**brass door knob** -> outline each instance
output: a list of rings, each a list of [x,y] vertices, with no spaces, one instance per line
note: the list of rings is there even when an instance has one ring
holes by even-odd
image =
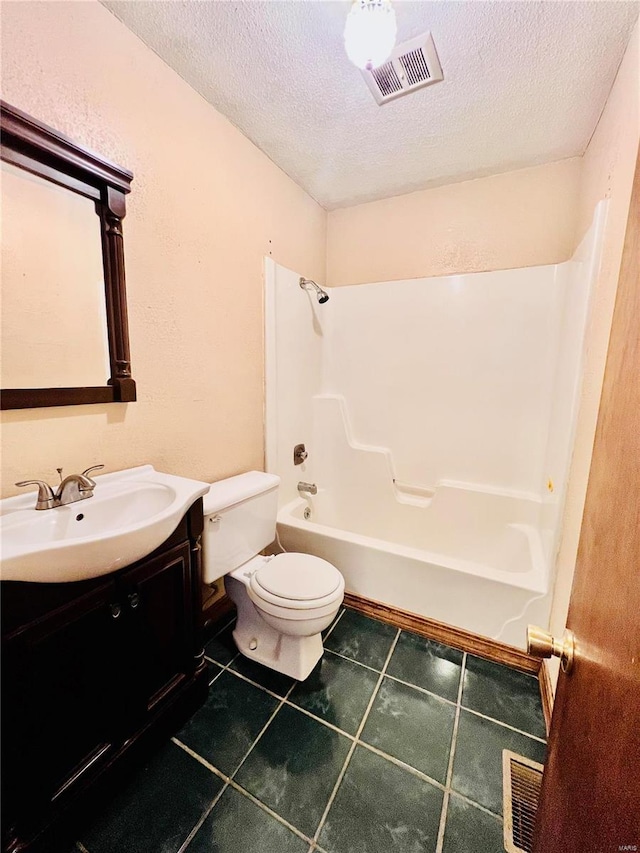
[[[540,658],[549,658],[553,656],[559,657],[562,670],[566,673],[570,672],[573,664],[575,649],[575,638],[573,632],[566,630],[562,640],[557,640],[547,631],[537,626],[529,625],[527,629],[527,650],[530,655]]]

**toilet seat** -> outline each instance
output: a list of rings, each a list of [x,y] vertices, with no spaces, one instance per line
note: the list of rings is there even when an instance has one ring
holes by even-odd
[[[284,553],[263,562],[257,570],[251,574],[247,588],[249,597],[258,608],[273,615],[294,619],[316,618],[335,608],[337,602],[342,600],[344,592],[344,580],[341,574],[333,565],[318,557],[299,553]]]
[[[268,601],[270,596],[297,601],[312,601],[324,598],[334,593],[340,585],[341,575],[332,564],[318,557],[301,553],[287,553],[277,555],[261,564],[252,577],[252,583],[258,595],[266,594]]]

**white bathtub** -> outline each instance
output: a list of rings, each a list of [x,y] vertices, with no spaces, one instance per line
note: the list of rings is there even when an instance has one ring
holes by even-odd
[[[278,512],[278,532],[284,549],[314,554],[328,560],[341,569],[350,592],[522,648],[526,646],[526,627],[529,622],[547,625],[550,605],[549,575],[538,527],[540,506],[536,499],[484,490],[467,484],[444,482],[439,484],[431,498],[396,492],[395,499],[381,504],[362,495],[360,500],[343,501],[329,489],[319,488],[318,495],[294,499]]]

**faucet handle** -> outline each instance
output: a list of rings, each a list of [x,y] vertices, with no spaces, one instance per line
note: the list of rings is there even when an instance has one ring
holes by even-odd
[[[41,510],[53,508],[55,505],[55,497],[52,489],[49,484],[41,480],[33,480],[29,481],[21,481],[14,484],[18,487],[22,487],[30,485],[38,485],[38,495],[35,510]]]
[[[104,464],[97,464],[99,465],[95,465],[88,468],[82,472],[82,476],[87,476],[93,471],[101,469],[105,467]]]
[[[104,464],[99,464],[97,465],[91,466],[82,472],[81,476],[86,477],[92,485],[92,487],[95,487],[95,482],[89,476],[91,472],[105,468]]]

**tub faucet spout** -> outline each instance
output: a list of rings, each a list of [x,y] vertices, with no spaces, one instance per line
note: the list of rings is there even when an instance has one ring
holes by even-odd
[[[299,482],[297,486],[299,493],[307,493],[311,495],[316,495],[318,490],[316,484],[312,484],[304,482]]]

